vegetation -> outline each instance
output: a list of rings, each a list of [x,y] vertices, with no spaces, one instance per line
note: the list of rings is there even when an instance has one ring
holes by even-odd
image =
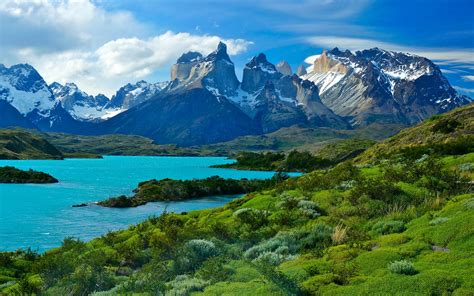
[[[227,142],[220,143],[204,146],[206,148],[223,152],[228,155],[232,155],[237,151],[251,151],[255,152],[270,151],[289,151],[293,150],[304,151],[308,151],[312,153],[317,153],[326,146],[330,144],[335,144],[344,140],[354,140],[357,146],[365,146],[361,143],[368,140],[359,140],[357,139],[381,140],[391,136],[401,130],[404,126],[393,124],[379,124],[375,123],[364,127],[352,130],[340,130],[328,128],[308,128],[296,126],[287,127],[268,134],[255,136],[243,136]],[[329,156],[333,154],[330,150]],[[348,148],[353,149],[349,145]]]
[[[62,153],[55,147],[40,136],[29,131],[18,129],[0,129],[0,159],[62,159],[63,157]]]
[[[134,197],[119,196],[111,198],[107,200],[99,202],[98,205],[109,207],[115,207],[120,208],[140,206],[149,202],[164,201],[175,201],[199,198],[220,195],[236,195],[269,188],[288,178],[285,174],[279,174],[275,175],[271,180],[253,180],[243,179],[239,180],[231,179],[225,179],[218,176],[209,177],[205,179],[183,180],[171,180],[173,179],[153,180],[139,183],[138,187],[134,191]]]
[[[280,171],[301,171],[305,172],[328,167],[334,163],[327,159],[323,159],[313,155],[307,151],[301,152],[294,150],[287,155],[280,152],[264,152],[260,153],[252,152],[242,152],[237,155],[235,163],[221,165],[217,165],[214,167],[257,170]]]
[[[461,115],[473,106],[467,107],[433,119],[362,153],[354,162],[346,161],[327,169],[312,171],[300,177],[287,179],[234,200],[223,207],[178,214],[167,212],[121,231],[110,232],[87,243],[67,237],[61,246],[40,255],[30,250],[0,254],[0,288],[2,294],[82,295],[474,295],[474,214],[473,171],[474,153],[444,154],[446,150],[422,155],[398,152],[408,146],[413,149],[425,145],[447,143],[466,136],[469,132]],[[453,117],[462,124],[445,128],[432,130],[433,122]],[[431,142],[424,140],[423,136],[431,137]]]
[[[367,153],[362,154],[357,160],[361,162],[373,161],[388,158],[397,154],[417,158],[424,154],[437,155],[460,155],[470,153],[474,151],[474,102],[464,107],[456,109],[444,114],[435,116],[413,127],[405,129],[396,135],[368,149]]]
[[[22,170],[9,166],[0,167],[0,183],[56,183],[59,181],[50,175],[45,173],[32,170],[31,169],[27,171]]]
[[[45,138],[65,153],[83,153],[103,155],[126,155],[167,156],[175,155],[186,156],[195,156],[218,155],[222,155],[222,152],[214,149],[203,147],[185,148],[187,147],[178,147],[175,145],[160,145],[156,144],[150,139],[145,137],[132,135],[123,135],[117,134],[113,135],[93,136],[86,136],[57,133],[46,133]]]

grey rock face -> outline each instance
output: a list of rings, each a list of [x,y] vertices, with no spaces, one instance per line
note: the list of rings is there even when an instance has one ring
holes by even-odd
[[[459,95],[450,85],[437,66],[428,59],[409,54],[386,51],[376,48],[353,53],[347,50],[343,52],[336,48],[330,51],[324,52],[314,61],[311,72],[301,77],[318,85],[322,102],[337,114],[346,118],[355,126],[367,124],[375,121],[395,123],[414,124],[432,115],[447,111],[470,102],[467,97]]]
[[[244,66],[242,83],[241,87],[244,91],[252,93],[262,88],[269,81],[275,81],[279,79],[282,75],[282,73],[278,72],[274,65],[267,61],[265,54],[261,53],[257,56],[252,58],[252,60]]]
[[[149,83],[145,81],[141,80],[133,84],[128,84],[120,88],[112,98],[110,103],[110,107],[115,108],[119,108],[125,110],[129,109],[155,96],[159,93],[164,89],[165,89],[169,82]]]
[[[192,67],[198,63],[202,58],[202,55],[198,52],[189,52],[184,54],[179,58],[178,59],[176,64],[172,65],[171,72],[171,81],[174,81],[176,79],[181,80],[185,80],[189,77]]]
[[[167,90],[177,92],[197,88],[205,88],[217,95],[223,95],[225,96],[234,95],[239,86],[239,82],[235,74],[235,68],[227,53],[227,48],[225,44],[220,42],[216,50],[205,57],[201,58],[197,55],[192,59],[187,58],[181,59],[181,63],[174,64],[171,77],[172,82]]]
[[[281,61],[275,66],[278,71],[284,75],[291,76],[293,73],[291,67],[288,63],[289,62],[282,60],[284,61]]]
[[[295,73],[299,76],[302,76],[307,74],[306,67],[304,65],[300,65],[297,70],[297,73]]]

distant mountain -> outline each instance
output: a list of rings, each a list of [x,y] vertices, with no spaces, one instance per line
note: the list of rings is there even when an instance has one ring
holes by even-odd
[[[102,134],[113,133],[142,135],[153,139],[156,143],[163,144],[172,143],[185,146],[220,142],[232,139],[241,135],[256,134],[260,132],[247,115],[223,97],[217,97],[206,88],[197,88],[177,93],[165,93],[147,101],[100,124],[97,131]]]
[[[295,75],[287,62],[283,61],[274,66],[262,52],[254,57],[245,65],[241,82],[237,77],[234,65],[228,54],[226,45],[221,42],[213,52],[205,56],[197,52],[184,53],[171,68],[171,82],[150,83],[143,81],[121,87],[110,100],[103,95],[92,96],[82,91],[73,83],[48,85],[34,68],[26,64],[15,65],[9,68],[0,64],[0,126],[15,125],[49,131],[96,135],[112,133],[135,134],[149,137],[161,144],[195,145],[208,144],[231,140],[239,136],[270,133],[286,127],[351,129],[376,124],[412,125],[432,115],[445,112],[470,102],[470,98],[457,94],[435,64],[428,59],[408,54],[387,51],[377,48],[355,52],[341,51],[336,48],[311,58],[312,67],[299,66]]]
[[[360,51],[353,53],[347,50],[343,52],[336,48],[330,51],[324,51],[321,55],[315,56],[313,64],[301,78],[309,80],[317,84],[320,90],[319,94],[323,103],[337,114],[347,119],[355,126],[376,122],[386,122],[412,124],[419,122],[432,115],[444,112],[463,105],[471,101],[468,97],[460,95],[453,89],[438,67],[431,61],[425,58],[409,54],[387,51],[376,48]]]
[[[137,105],[151,98],[161,92],[169,83],[169,82],[148,83],[148,82],[141,80],[134,84],[128,84],[120,88],[112,98],[110,103],[106,106],[113,108],[124,111]]]
[[[16,111],[15,111],[3,104],[2,112],[11,117],[18,117],[17,111],[31,124],[41,129],[56,131],[78,131],[82,129],[81,124],[77,124],[68,112],[64,110],[60,101],[57,101],[52,91],[41,76],[31,65],[25,64],[14,65],[8,68],[0,64],[0,99],[10,104]],[[19,126],[27,127],[24,124]],[[29,127],[31,125],[24,123]]]
[[[0,159],[62,159],[63,155],[59,150],[39,135],[33,133],[25,130],[15,129],[4,129],[0,131]]]
[[[55,97],[55,99],[60,101],[62,106],[74,119],[84,121],[93,121],[102,119],[106,119],[113,116],[123,110],[119,107],[115,108],[110,105],[110,100],[105,95],[101,94],[94,97],[79,89],[75,83],[67,83],[64,85],[54,82],[49,86]]]
[[[9,127],[15,127],[32,128],[30,129],[36,128],[32,122],[28,120],[16,109],[9,103],[5,100],[0,100],[0,128]]]

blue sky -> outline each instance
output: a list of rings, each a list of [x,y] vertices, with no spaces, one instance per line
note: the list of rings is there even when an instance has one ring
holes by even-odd
[[[46,80],[75,81],[82,88],[91,93],[103,92],[110,96],[121,84],[142,79],[153,81],[167,80],[169,76],[169,67],[182,51],[197,50],[208,53],[220,39],[226,40],[240,79],[243,65],[253,56],[261,52],[266,53],[270,61],[276,63],[281,60],[287,60],[294,69],[308,56],[320,53],[323,48],[338,47],[353,50],[375,47],[418,54],[429,58],[438,63],[454,87],[474,98],[474,0],[415,0],[407,1],[341,0],[297,1],[284,0],[238,1],[170,1],[132,0],[112,1],[102,0],[54,1],[23,1],[17,2],[6,0],[0,4],[0,42],[5,48],[0,55],[0,61],[8,65],[20,62],[27,62],[38,68]]]

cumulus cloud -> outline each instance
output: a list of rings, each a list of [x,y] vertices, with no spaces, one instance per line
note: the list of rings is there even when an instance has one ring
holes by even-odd
[[[315,36],[306,38],[306,41],[312,44],[327,48],[339,47],[344,49],[357,50],[366,49],[376,47],[392,51],[407,52],[432,59],[433,60],[444,62],[444,64],[453,64],[457,63],[470,64],[474,64],[474,49],[470,48],[466,49],[438,48],[427,48],[406,46],[372,39],[357,38],[336,36]]]
[[[151,29],[140,23],[128,12],[109,12],[98,7],[89,0],[68,0],[60,1],[32,0],[8,0],[0,2],[0,42],[2,46],[0,53],[0,61],[8,64],[23,63],[31,63],[49,83],[56,81],[63,83],[73,81],[82,89],[92,94],[103,93],[110,95],[126,83],[145,78],[158,70],[167,69],[184,52],[192,50],[207,54],[214,50],[220,40],[227,44],[229,55],[235,55],[245,51],[251,42],[241,39],[223,39],[217,36],[176,33],[169,31],[157,35],[151,33]]]

